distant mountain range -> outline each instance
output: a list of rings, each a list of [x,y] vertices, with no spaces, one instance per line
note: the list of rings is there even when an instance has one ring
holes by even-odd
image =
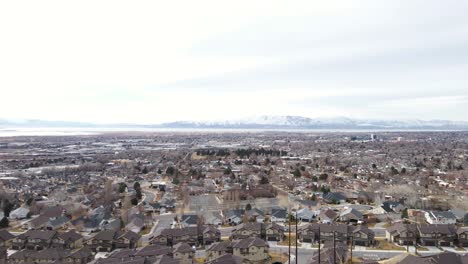
[[[387,130],[410,129],[439,130],[468,130],[468,122],[464,121],[430,120],[362,120],[343,117],[329,118],[310,118],[299,116],[261,116],[257,117],[239,120],[223,121],[209,121],[204,122],[184,121],[147,125],[126,123],[104,124],[100,124],[81,122],[55,121],[33,120],[12,120],[0,119],[0,129],[21,128],[63,128],[67,127],[80,128],[125,128],[129,129],[148,128],[168,128],[201,129],[372,129]]]

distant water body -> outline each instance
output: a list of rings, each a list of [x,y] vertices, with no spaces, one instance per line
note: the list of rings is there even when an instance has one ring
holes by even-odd
[[[319,133],[339,133],[348,132],[361,133],[384,132],[422,132],[437,131],[442,132],[459,131],[457,130],[411,129],[225,129],[203,128],[133,128],[129,127],[121,128],[105,128],[101,127],[97,128],[72,128],[68,127],[64,128],[50,127],[45,128],[0,128],[0,137],[34,136],[69,136],[92,135],[96,135],[108,133],[129,132],[166,133],[170,132],[179,133],[236,133],[250,132],[252,133],[269,132],[285,132],[308,133],[314,132]]]

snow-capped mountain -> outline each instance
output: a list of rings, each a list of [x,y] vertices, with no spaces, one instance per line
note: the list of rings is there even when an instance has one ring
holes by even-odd
[[[176,122],[162,124],[163,127],[184,128],[270,128],[305,129],[389,129],[393,130],[398,129],[423,129],[446,130],[468,130],[468,122],[458,121],[436,120],[367,120],[353,119],[345,117],[323,118],[311,118],[299,116],[259,116],[237,120],[198,122],[192,122],[188,121]]]
[[[234,120],[212,121],[181,121],[159,124],[149,124],[149,125],[125,123],[126,124],[98,124],[79,122],[55,121],[31,120],[10,120],[0,119],[0,129],[12,128],[17,127],[29,128],[42,127],[64,127],[87,128],[125,128],[138,130],[140,128],[184,128],[188,129],[193,128],[201,129],[205,128],[210,129],[372,129],[387,130],[410,129],[439,130],[468,130],[468,122],[464,121],[430,120],[375,120],[353,119],[345,117],[321,118],[311,118],[299,116],[255,116],[249,118]]]

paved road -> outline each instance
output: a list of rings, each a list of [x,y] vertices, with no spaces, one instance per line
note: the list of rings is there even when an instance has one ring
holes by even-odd
[[[386,259],[397,256],[401,254],[406,253],[406,251],[399,251],[377,250],[361,250],[355,249],[352,256],[361,257],[368,260],[379,260]],[[314,248],[299,248],[297,256],[299,264],[306,264],[312,256],[318,249]],[[284,253],[288,253],[289,251],[288,246],[278,246],[274,243],[270,243],[270,250],[276,252]],[[436,251],[418,251],[419,254],[423,256],[428,256],[438,254],[442,251],[438,250]],[[293,246],[291,249],[291,254],[295,254],[295,249]],[[414,247],[412,250],[410,246],[410,251],[414,251]],[[462,254],[467,252],[456,252]]]

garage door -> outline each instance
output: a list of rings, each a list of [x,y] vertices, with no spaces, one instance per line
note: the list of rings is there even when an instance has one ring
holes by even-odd
[[[357,246],[366,246],[366,242],[364,241],[354,241],[354,244]]]
[[[436,246],[436,243],[432,241],[427,241],[423,243],[425,244],[423,245],[428,246]]]

